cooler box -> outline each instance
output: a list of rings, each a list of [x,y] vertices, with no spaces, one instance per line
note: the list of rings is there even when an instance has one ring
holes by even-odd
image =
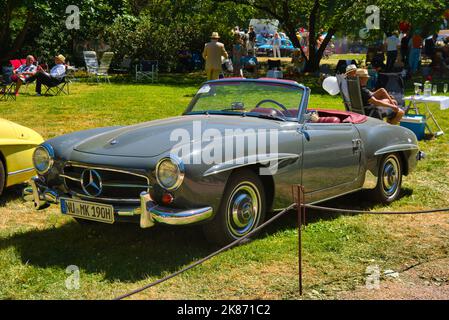
[[[404,115],[400,122],[400,126],[407,128],[414,132],[417,137],[418,141],[424,139],[425,135],[426,118],[425,115],[413,115],[407,114],[409,115]]]

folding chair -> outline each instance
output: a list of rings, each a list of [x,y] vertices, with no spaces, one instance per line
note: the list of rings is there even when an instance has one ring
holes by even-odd
[[[11,82],[12,83],[1,83],[0,86],[0,101],[16,100],[15,89],[15,83]]]
[[[11,81],[12,71],[15,70],[14,65],[17,66],[18,63],[20,67],[20,60],[14,60],[15,64],[13,65],[10,60],[12,67],[4,68],[3,71],[2,80],[0,83],[0,101],[16,100],[16,97],[14,93],[15,91],[15,83]]]
[[[52,86],[44,84],[42,84],[45,88],[46,89],[44,93],[44,95],[50,94],[49,95],[57,96],[61,94],[69,95],[70,93],[70,86],[71,80],[70,76],[68,72],[69,68],[70,67],[66,65],[66,74],[61,80],[58,84]]]
[[[113,52],[104,52],[100,61],[100,65],[98,68],[97,73],[96,71],[97,82],[99,82],[102,76],[109,84],[110,82],[108,73],[114,54]]]
[[[346,76],[341,74],[337,74],[336,76],[338,84],[340,91],[341,97],[342,97],[346,112],[347,111],[351,111],[351,101],[349,96],[348,87]]]
[[[366,107],[363,104],[361,93],[360,83],[358,78],[348,78],[346,79],[348,86],[348,91],[350,100],[351,110],[353,112],[368,116],[382,120],[391,114],[388,112],[383,112],[378,108],[374,106]]]
[[[144,80],[148,79],[152,81],[153,83],[158,80],[158,61],[156,60],[143,60],[137,65],[136,66],[136,81]]]
[[[89,80],[96,76],[96,74],[98,71],[99,67],[97,57],[97,55],[95,51],[83,51],[83,55],[86,67],[86,71],[88,75],[89,79]]]

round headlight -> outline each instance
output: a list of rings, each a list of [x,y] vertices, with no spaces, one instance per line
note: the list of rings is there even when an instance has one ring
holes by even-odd
[[[48,145],[41,145],[35,149],[33,156],[33,163],[36,170],[39,174],[44,174],[48,172],[51,168],[53,165],[53,159],[54,155],[52,147]]]
[[[184,169],[183,164],[180,160],[173,158],[164,158],[157,163],[156,170],[156,177],[157,181],[161,187],[167,190],[173,190],[177,189],[181,185],[184,178]]]

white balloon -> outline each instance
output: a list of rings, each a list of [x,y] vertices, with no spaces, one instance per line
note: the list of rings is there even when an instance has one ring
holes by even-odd
[[[329,93],[331,95],[335,95],[339,94],[340,90],[338,85],[338,81],[336,77],[332,76],[328,77],[323,81],[323,89]]]

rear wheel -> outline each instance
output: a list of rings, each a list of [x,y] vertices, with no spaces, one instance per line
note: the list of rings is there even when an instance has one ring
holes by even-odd
[[[5,185],[6,179],[6,175],[4,166],[2,161],[0,159],[0,195],[2,195]]]
[[[220,245],[225,245],[243,237],[259,226],[265,219],[266,204],[265,191],[262,183],[259,177],[253,172],[247,169],[243,169],[236,172],[230,177],[221,202],[219,210],[212,221],[208,224],[203,226],[204,233],[209,240]]]
[[[402,164],[399,155],[395,153],[386,155],[382,159],[379,168],[377,185],[374,190],[375,196],[380,203],[389,204],[396,200],[399,196],[401,191],[402,177]]]

